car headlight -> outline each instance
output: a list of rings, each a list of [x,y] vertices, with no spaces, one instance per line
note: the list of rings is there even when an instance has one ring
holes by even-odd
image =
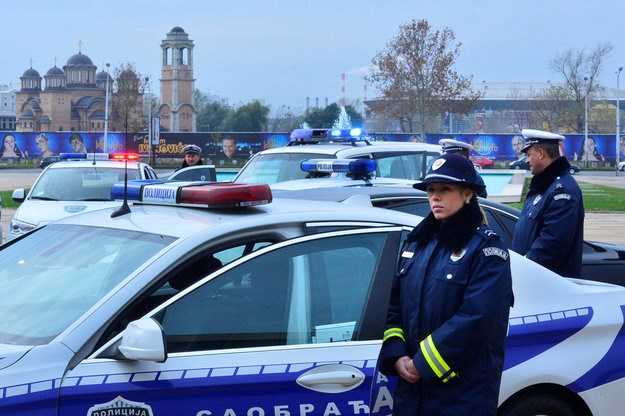
[[[37,227],[35,225],[20,221],[13,218],[9,221],[9,228],[8,232],[13,236],[11,237],[16,237],[31,231]]]

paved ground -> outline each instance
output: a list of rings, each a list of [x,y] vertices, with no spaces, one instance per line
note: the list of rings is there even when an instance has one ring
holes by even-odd
[[[594,212],[586,214],[585,225],[585,240],[594,241],[610,242],[620,244],[625,244],[625,212],[609,212],[605,213]],[[0,170],[0,190],[11,190],[21,187],[29,188],[41,171],[37,169],[31,169],[25,170]],[[585,172],[584,175],[576,175],[577,180],[581,182],[585,182],[597,185],[602,185],[620,188],[625,188],[625,173],[619,173],[619,175],[592,175]],[[14,210],[7,208],[2,208],[2,214],[1,218],[2,228],[2,241],[4,241],[9,219],[13,216]]]

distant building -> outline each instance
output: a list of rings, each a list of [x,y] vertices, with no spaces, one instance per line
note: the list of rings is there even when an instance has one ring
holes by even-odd
[[[16,122],[15,103],[16,92],[18,87],[14,85],[0,85],[0,131],[14,131]]]
[[[176,26],[166,35],[166,39],[161,42],[162,56],[161,87],[161,104],[160,109],[161,127],[164,131],[185,132],[196,132],[194,93],[193,62],[193,51],[194,45],[182,28]]]
[[[15,102],[16,122],[15,130],[23,132],[42,132],[65,131],[99,132],[104,130],[105,113],[106,105],[105,101],[107,77],[109,81],[109,88],[113,88],[113,81],[105,70],[96,73],[97,68],[89,57],[79,52],[73,55],[62,68],[55,66],[49,69],[43,77],[32,66],[22,73],[20,90],[16,92]],[[127,70],[121,73],[118,80],[120,88],[126,94],[136,95],[137,108],[133,113],[142,115],[142,95],[138,87],[138,77]],[[124,127],[119,119],[114,117],[112,106],[112,97],[109,97],[109,131],[121,131]]]

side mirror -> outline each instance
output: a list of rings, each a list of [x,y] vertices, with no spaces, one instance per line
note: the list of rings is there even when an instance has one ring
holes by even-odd
[[[25,198],[25,189],[23,188],[18,188],[13,191],[12,196],[13,201],[18,202],[23,202]]]
[[[152,318],[144,318],[130,322],[126,328],[120,344],[118,348],[124,357],[131,360],[140,360],[147,361],[164,362],[167,358],[166,346],[163,329],[159,323]]]

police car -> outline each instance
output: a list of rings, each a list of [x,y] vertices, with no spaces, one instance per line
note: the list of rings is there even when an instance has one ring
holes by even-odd
[[[0,414],[5,415],[258,415],[391,414],[393,381],[376,372],[376,363],[395,266],[403,238],[422,217],[373,207],[360,198],[342,203],[274,198],[268,185],[175,183],[144,180],[112,187],[119,206],[67,217],[0,246],[0,376]],[[566,279],[510,252],[516,301],[510,315],[508,345],[500,399],[502,416],[539,414],[592,415],[618,414],[625,405],[625,361],[624,334],[625,287]]]
[[[110,190],[113,183],[123,180],[127,172],[129,180],[138,179],[156,179],[157,175],[150,165],[139,161],[139,154],[80,153],[61,153],[59,161],[46,167],[38,177],[27,196],[24,188],[15,189],[11,199],[21,203],[10,221],[6,237],[7,242],[37,227],[63,217],[77,213],[115,205],[110,195]]]
[[[307,178],[307,173],[300,170],[300,163],[305,160],[314,159],[347,159],[366,158],[378,161],[376,177],[400,178],[414,180],[421,180],[433,162],[440,154],[442,148],[438,145],[420,143],[376,141],[371,138],[360,128],[351,129],[296,129],[291,133],[289,145],[265,150],[254,155],[243,167],[233,181],[239,183],[266,183],[271,184],[282,181]],[[342,176],[338,173],[328,173],[329,176]]]

